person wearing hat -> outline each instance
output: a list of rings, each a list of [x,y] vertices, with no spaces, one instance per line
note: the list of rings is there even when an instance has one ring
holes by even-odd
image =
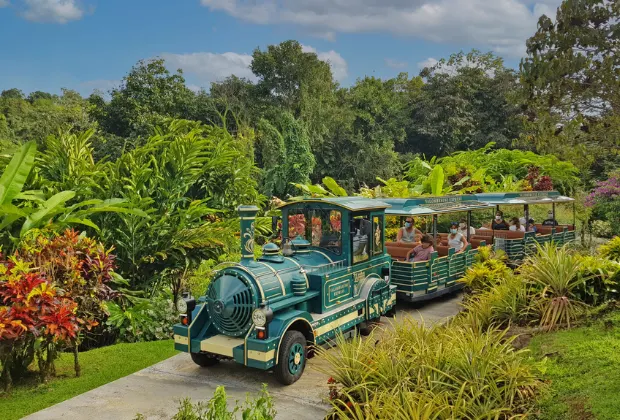
[[[456,252],[460,252],[466,248],[468,244],[465,236],[458,231],[459,226],[459,222],[451,222],[450,232],[448,236],[448,244],[449,248],[455,248]]]

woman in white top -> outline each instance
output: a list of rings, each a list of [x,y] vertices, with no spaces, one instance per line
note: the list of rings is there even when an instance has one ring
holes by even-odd
[[[407,216],[405,223],[405,227],[400,228],[397,235],[397,242],[403,242],[412,243],[417,242],[416,236],[421,236],[423,233],[413,226],[413,218]]]
[[[468,244],[465,236],[458,232],[458,223],[454,222],[451,225],[450,233],[448,236],[448,244],[449,248],[455,248],[456,252],[460,252],[466,248]]]
[[[525,226],[521,225],[521,224],[518,218],[517,219],[516,217],[511,219],[509,229],[511,231],[516,231],[525,232]]]
[[[459,225],[459,230],[458,228],[459,233],[465,237],[467,237],[467,223],[466,219],[461,219]],[[469,230],[470,235],[475,235],[476,231],[474,227],[470,225]]]

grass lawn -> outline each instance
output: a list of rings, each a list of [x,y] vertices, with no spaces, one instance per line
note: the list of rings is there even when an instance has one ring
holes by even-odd
[[[76,378],[73,368],[73,354],[63,354],[56,362],[56,366],[58,377],[51,380],[48,384],[38,385],[16,384],[9,396],[0,392],[0,419],[6,420],[17,419],[73,397],[147,367],[174,355],[178,353],[174,348],[172,340],[165,341],[125,344],[119,344],[80,353],[80,363],[82,368],[81,377]]]
[[[587,420],[591,419],[604,420],[620,420],[620,312],[616,312],[595,322],[590,326],[536,336],[532,340],[529,346],[535,356],[541,358],[547,355],[548,361],[545,379],[550,380],[550,385],[539,402],[540,419],[549,420]]]

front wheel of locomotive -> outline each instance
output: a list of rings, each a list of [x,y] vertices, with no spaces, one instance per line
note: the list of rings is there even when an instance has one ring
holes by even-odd
[[[276,377],[280,383],[287,385],[294,384],[301,376],[305,368],[307,356],[307,346],[306,339],[302,333],[298,331],[291,330],[286,332],[283,338],[279,349],[278,356],[279,361],[274,370]]]
[[[190,353],[193,362],[202,367],[208,367],[213,366],[219,363],[219,359],[215,355],[207,353]]]

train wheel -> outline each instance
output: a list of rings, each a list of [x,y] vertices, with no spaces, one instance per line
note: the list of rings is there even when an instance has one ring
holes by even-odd
[[[377,319],[370,320],[363,322],[359,325],[359,329],[360,335],[365,336],[366,336],[370,335],[373,330],[380,324],[380,318],[375,318]]]
[[[396,313],[396,306],[394,305],[391,309],[386,312],[385,316],[391,318],[395,317]]]
[[[193,362],[202,367],[207,367],[215,365],[219,363],[219,359],[214,355],[206,353],[190,353]]]
[[[306,339],[300,331],[290,330],[285,333],[279,349],[278,358],[279,362],[274,371],[279,382],[285,385],[289,385],[297,381],[301,376],[305,368],[307,356],[307,352]]]

